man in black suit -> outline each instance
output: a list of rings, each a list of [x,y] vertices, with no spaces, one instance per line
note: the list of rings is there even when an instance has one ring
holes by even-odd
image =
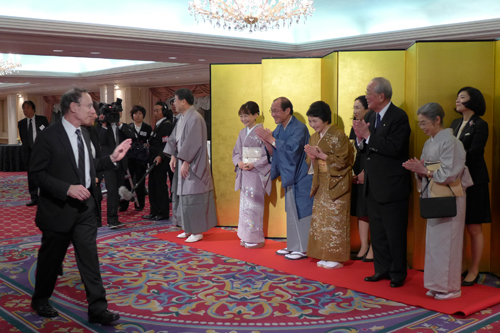
[[[62,120],[41,133],[35,144],[30,166],[30,173],[40,190],[39,202],[35,221],[37,226],[42,232],[42,241],[38,256],[35,287],[31,305],[38,315],[45,317],[58,317],[58,312],[50,305],[49,300],[55,287],[58,273],[70,243],[74,245],[77,264],[87,294],[89,322],[105,324],[118,320],[120,316],[107,310],[106,293],[101,279],[96,241],[98,205],[97,201],[98,189],[95,181],[96,171],[115,168],[115,163],[123,158],[130,147],[130,140],[125,141],[115,149],[111,155],[97,159],[92,159],[89,132],[81,126],[87,124],[90,118],[95,117],[95,112],[90,95],[84,90],[73,88],[61,97]]]
[[[23,112],[26,118],[23,119],[18,122],[18,128],[23,150],[23,158],[26,170],[29,172],[30,159],[36,138],[42,130],[49,126],[49,122],[45,116],[35,115],[36,109],[35,105],[32,101],[28,100],[22,104]],[[38,189],[34,184],[28,173],[28,185],[31,201],[26,204],[28,206],[33,206],[37,204],[38,200]]]
[[[169,195],[167,184],[167,174],[173,174],[169,165],[171,159],[162,152],[170,135],[174,127],[172,123],[172,113],[164,102],[157,102],[153,109],[153,115],[156,122],[153,133],[149,141],[150,149],[151,163],[156,165],[149,175],[149,191],[150,211],[150,215],[144,215],[143,218],[153,220],[161,220],[168,219],[170,214]],[[170,184],[172,185],[172,179]]]
[[[124,182],[126,172],[128,165],[128,158],[125,156],[122,161],[119,162],[116,169],[104,173],[105,184],[107,191],[107,220],[108,226],[112,229],[116,229],[122,224],[118,219],[118,211],[120,203],[119,188]],[[131,139],[135,138],[135,133],[129,126],[119,121],[115,123],[103,123],[100,132],[100,136],[101,152],[103,156],[111,154],[118,145],[126,139],[130,138]],[[119,112],[121,118],[122,112]]]
[[[395,288],[403,286],[407,273],[407,242],[408,200],[410,192],[410,174],[401,164],[409,159],[409,140],[411,131],[406,113],[391,102],[392,90],[390,82],[386,78],[376,77],[367,86],[366,96],[369,108],[374,111],[366,120],[355,120],[353,126],[359,144],[368,150],[365,165],[365,182],[364,193],[367,198],[367,205],[370,224],[370,233],[373,247],[375,274],[365,278],[365,281],[374,282],[384,279],[391,279],[390,285]]]

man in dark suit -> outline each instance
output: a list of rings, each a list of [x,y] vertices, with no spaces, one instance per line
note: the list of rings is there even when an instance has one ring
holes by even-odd
[[[408,200],[410,192],[410,174],[401,164],[409,159],[409,140],[411,131],[406,113],[391,102],[392,90],[390,82],[386,78],[376,77],[367,86],[366,96],[369,108],[374,111],[366,120],[355,120],[353,126],[359,144],[368,150],[365,165],[365,182],[364,193],[367,198],[367,205],[370,224],[370,233],[373,247],[375,274],[365,278],[365,281],[374,282],[384,279],[391,279],[390,285],[395,288],[403,286],[407,273],[407,242]]]
[[[90,95],[84,90],[73,88],[61,97],[62,120],[41,133],[35,144],[30,166],[30,173],[40,190],[39,202],[35,221],[37,226],[42,232],[42,241],[38,256],[35,287],[31,305],[38,315],[45,317],[58,317],[58,312],[50,305],[49,300],[55,287],[58,273],[70,243],[74,246],[78,268],[87,294],[89,322],[105,324],[118,320],[120,316],[107,310],[106,293],[101,279],[96,241],[98,205],[97,201],[98,189],[95,181],[96,171],[115,168],[115,163],[123,158],[130,147],[130,140],[125,141],[115,149],[111,155],[97,159],[92,158],[90,135],[82,126],[96,115]]]
[[[128,166],[128,158],[125,156],[122,161],[119,162],[116,169],[104,173],[105,184],[107,191],[107,220],[108,226],[112,229],[116,229],[122,224],[118,219],[118,211],[120,203],[120,197],[118,191],[120,186],[124,183],[126,171]],[[101,152],[103,156],[111,154],[118,145],[126,139],[130,138],[131,139],[135,138],[135,133],[129,126],[119,121],[115,123],[103,123],[100,132],[100,136]],[[119,112],[120,116],[121,119],[121,112]]]
[[[32,101],[28,100],[22,104],[23,112],[26,118],[23,119],[18,122],[18,128],[23,150],[23,158],[26,170],[29,172],[30,159],[36,138],[42,130],[49,126],[49,122],[45,116],[35,115],[36,109],[35,105]],[[34,184],[28,173],[28,185],[31,201],[26,204],[28,206],[33,206],[37,204],[38,200],[38,189]]]
[[[173,174],[169,166],[170,158],[163,153],[164,148],[169,137],[174,127],[172,123],[172,113],[164,102],[157,102],[153,109],[153,115],[156,122],[153,133],[149,141],[150,149],[151,163],[156,165],[149,175],[149,191],[150,211],[150,215],[144,215],[143,218],[153,220],[161,220],[168,219],[170,214],[169,195],[167,184],[167,175]],[[172,178],[170,182],[172,187]]]

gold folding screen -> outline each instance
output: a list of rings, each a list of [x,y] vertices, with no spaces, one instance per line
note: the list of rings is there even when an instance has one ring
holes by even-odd
[[[248,100],[253,100],[259,104],[261,112],[258,122],[263,122],[266,128],[274,129],[276,124],[268,111],[275,97],[286,96],[292,101],[297,118],[307,124],[306,112],[310,103],[322,99],[331,105],[334,121],[349,134],[352,121],[352,105],[355,98],[365,92],[367,83],[375,76],[384,76],[391,81],[393,88],[393,102],[408,113],[412,130],[410,151],[412,156],[420,156],[423,145],[427,138],[417,126],[416,113],[419,106],[432,101],[440,103],[446,110],[445,124],[449,125],[453,119],[459,117],[453,111],[456,94],[459,88],[468,85],[476,87],[482,91],[487,103],[487,112],[483,118],[490,124],[490,135],[485,155],[491,178],[492,198],[498,197],[500,158],[498,152],[500,136],[496,129],[500,124],[500,105],[500,42],[431,42],[417,43],[404,51],[368,51],[334,52],[322,58],[276,59],[264,59],[261,64],[233,65],[217,64],[211,65],[212,109],[212,163],[219,225],[236,226],[238,221],[239,193],[234,191],[234,167],[231,160],[231,152],[239,132],[243,127],[237,114],[239,107]],[[408,257],[411,267],[423,269],[425,245],[425,221],[420,218],[418,211],[418,195],[415,189],[410,204],[408,240]],[[279,180],[273,183],[272,195],[266,200],[265,231],[267,237],[286,237],[286,228],[284,202],[284,193]],[[500,227],[496,227],[495,222],[500,214],[500,210],[492,199],[494,225],[483,225],[486,243],[480,270],[500,273],[500,246],[491,244],[491,236],[500,237]],[[354,250],[359,244],[356,224],[352,221],[352,246]]]

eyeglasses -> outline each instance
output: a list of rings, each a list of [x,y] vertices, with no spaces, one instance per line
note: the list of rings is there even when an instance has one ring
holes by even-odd
[[[270,109],[269,111],[271,114],[276,113],[282,110],[279,109],[276,109],[274,110]]]

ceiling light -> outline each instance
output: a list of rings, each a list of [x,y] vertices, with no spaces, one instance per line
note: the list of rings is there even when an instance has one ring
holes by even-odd
[[[251,33],[254,31],[264,31],[288,27],[291,27],[293,22],[299,23],[302,17],[305,23],[307,16],[311,16],[314,11],[312,0],[208,0],[194,0],[189,3],[188,9],[191,14],[195,16],[197,23],[199,23],[197,15],[201,16],[204,22],[208,21],[215,27],[231,30],[242,31],[247,29]]]
[[[119,86],[117,85],[114,86],[115,89],[119,89]]]
[[[173,59],[171,60],[177,59],[177,57],[169,57],[169,59]]]
[[[18,70],[22,65],[20,61],[20,57],[21,56],[17,55],[17,60],[14,59],[14,55],[10,54],[9,55],[7,60],[4,60],[2,55],[0,53],[0,75],[8,75],[14,72],[17,72]]]
[[[206,59],[198,59],[198,61],[202,62],[206,61]]]
[[[54,50],[52,51],[58,53],[63,52],[63,50]]]
[[[97,55],[102,54],[99,52],[90,52],[90,54]]]

